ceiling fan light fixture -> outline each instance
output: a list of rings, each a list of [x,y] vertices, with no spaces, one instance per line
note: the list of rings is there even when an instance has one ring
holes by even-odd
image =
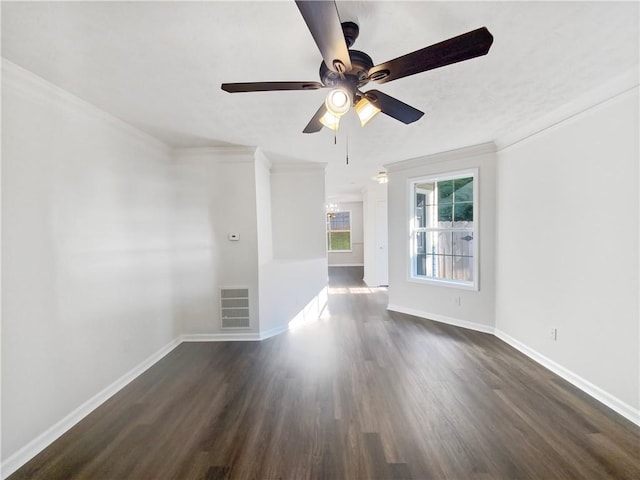
[[[337,131],[339,127],[340,117],[335,115],[328,110],[327,110],[323,116],[319,119],[320,123],[326,127],[332,130]]]
[[[382,111],[367,99],[363,97],[360,101],[357,102],[354,108],[360,120],[361,126],[363,127],[373,118]]]
[[[326,98],[325,103],[327,110],[335,116],[340,117],[346,113],[347,113],[352,103],[352,98],[349,92],[343,88],[337,88],[330,91]]]
[[[375,176],[371,178],[376,181],[380,184],[384,184],[388,183],[388,177],[386,172],[382,171]]]

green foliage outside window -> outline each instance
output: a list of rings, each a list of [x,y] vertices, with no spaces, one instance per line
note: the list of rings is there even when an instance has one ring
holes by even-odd
[[[327,215],[327,247],[329,251],[351,251],[350,224],[350,212],[346,211],[347,212],[338,212]]]

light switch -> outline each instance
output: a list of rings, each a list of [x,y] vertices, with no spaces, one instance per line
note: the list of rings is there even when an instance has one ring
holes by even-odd
[[[239,234],[233,233],[229,233],[228,236],[228,240],[231,241],[239,241]]]

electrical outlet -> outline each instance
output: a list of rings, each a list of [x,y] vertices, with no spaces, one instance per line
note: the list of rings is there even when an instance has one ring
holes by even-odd
[[[555,327],[551,327],[549,330],[549,336],[551,340],[557,341],[557,330],[559,330]]]

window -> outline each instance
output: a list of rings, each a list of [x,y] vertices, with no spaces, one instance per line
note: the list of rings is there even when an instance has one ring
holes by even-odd
[[[410,200],[412,216],[410,223],[410,264],[411,279],[476,288],[477,280],[477,171],[455,173],[421,178],[410,182]]]
[[[327,239],[328,251],[333,252],[347,252],[351,251],[350,211],[342,211],[344,212],[327,213]]]

